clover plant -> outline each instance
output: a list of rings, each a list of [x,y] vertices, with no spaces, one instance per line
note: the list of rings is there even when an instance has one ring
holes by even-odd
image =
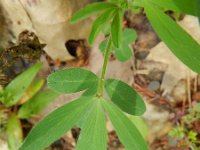
[[[124,12],[128,10],[135,10],[138,8],[143,8],[150,22],[158,35],[167,45],[171,50],[180,60],[194,71],[200,74],[200,45],[185,31],[174,21],[164,13],[164,10],[170,10],[197,16],[197,13],[195,5],[197,0],[114,0],[106,2],[98,2],[88,5],[73,15],[71,19],[72,24],[82,20],[92,15],[98,15],[92,26],[88,42],[92,45],[99,34],[102,31],[110,24],[110,29],[106,40],[101,43],[100,48],[104,55],[104,61],[101,76],[99,77],[93,73],[87,70],[79,68],[73,68],[61,70],[49,75],[48,80],[49,87],[61,93],[71,94],[70,93],[82,92],[82,95],[78,99],[66,104],[52,112],[48,115],[35,126],[29,134],[20,148],[20,150],[40,150],[46,147],[70,130],[74,126],[81,127],[81,132],[76,147],[77,150],[107,150],[107,142],[106,121],[109,117],[113,125],[120,140],[127,150],[147,150],[148,148],[146,143],[142,136],[135,126],[126,115],[127,114],[140,116],[145,112],[146,108],[141,96],[130,86],[120,80],[112,79],[105,79],[106,69],[111,50],[113,50],[118,60],[125,61],[131,57],[132,52],[129,46],[135,41],[136,37],[135,31],[131,29],[123,29],[122,23]],[[109,98],[104,95],[108,94]]]

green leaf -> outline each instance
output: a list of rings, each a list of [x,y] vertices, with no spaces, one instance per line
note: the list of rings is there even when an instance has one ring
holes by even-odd
[[[122,36],[122,43],[120,48],[114,47],[115,55],[118,60],[123,62],[129,60],[132,55],[132,49],[130,48],[130,44],[134,42],[136,40],[137,36],[136,32],[132,29],[128,29],[128,28],[124,30]]]
[[[116,11],[116,9],[110,9],[108,10],[99,17],[97,18],[93,24],[91,32],[89,38],[89,43],[92,44],[94,43],[94,41],[100,32],[106,24],[107,22],[111,20],[114,15]]]
[[[196,10],[197,17],[198,17],[200,23],[200,0],[196,0],[195,6]]]
[[[123,32],[122,43],[130,44],[131,43],[135,42],[136,38],[137,38],[137,34],[135,30],[129,28],[125,28]]]
[[[127,28],[123,30],[122,36],[121,47],[119,48],[116,47],[112,44],[111,50],[114,50],[115,51],[115,55],[118,60],[123,62],[129,60],[132,55],[132,49],[130,48],[130,44],[134,42],[136,40],[137,36],[136,32],[132,29],[129,29]],[[104,52],[105,51],[108,40],[107,39],[103,41],[102,41],[99,46],[99,48],[103,54]]]
[[[126,28],[125,30],[124,28],[123,34],[123,38],[122,39],[123,43],[129,44],[135,42],[136,38],[137,40],[137,35],[136,31],[132,29]]]
[[[80,98],[62,106],[54,111],[48,115],[35,126],[31,131],[25,140],[23,144],[19,149],[20,150],[38,150],[42,149],[46,147],[63,135],[72,128],[75,124],[87,111],[93,104],[92,97],[80,97]]]
[[[189,67],[194,71],[198,73],[200,73],[200,45],[185,31],[175,22],[169,17],[147,0],[145,0],[145,12],[153,27],[159,36],[166,44],[171,50],[183,63]]]
[[[134,0],[133,2],[133,6],[138,7],[143,7],[143,0]]]
[[[111,102],[105,101],[107,100],[102,100],[103,102],[104,107],[115,129],[120,140],[124,145],[126,149],[127,150],[148,150],[147,145],[144,140],[143,138],[137,129],[131,121],[124,115],[122,111]]]
[[[172,128],[173,129],[169,132],[169,136],[173,137],[174,138],[180,138],[181,139],[185,137],[185,132],[183,127],[178,127],[180,126],[176,127]]]
[[[93,73],[89,71],[83,69],[77,68],[69,68],[71,69],[66,69],[58,71],[48,76],[48,79],[47,79],[49,87],[56,91],[63,93],[73,93],[81,91],[88,89],[96,88],[98,84],[98,77]]]
[[[18,112],[18,117],[22,119],[26,119],[37,114],[43,110],[48,104],[54,100],[59,96],[59,94],[51,90],[46,90],[37,94],[24,104],[21,106]]]
[[[114,4],[109,2],[98,2],[88,5],[74,14],[71,19],[71,23],[75,23],[88,17],[94,14],[101,13],[99,12],[106,11],[108,9],[114,9],[118,6]]]
[[[129,115],[128,118],[131,120],[138,130],[139,132],[140,130],[140,134],[144,137],[142,138],[147,139],[148,133],[148,129],[147,125],[143,119],[141,117]]]
[[[121,48],[117,48],[113,49],[115,50],[115,55],[118,60],[122,62],[124,62],[128,60],[129,60],[132,55],[132,49],[127,45],[122,45],[122,47]]]
[[[41,67],[41,64],[36,64],[18,76],[13,80],[9,84],[5,89],[3,95],[8,98],[5,103],[6,106],[9,107],[16,104],[18,102],[25,92],[30,85],[33,80]]]
[[[121,9],[118,9],[117,13],[116,13],[114,18],[113,19],[111,26],[111,33],[113,44],[118,48],[119,48],[121,44],[122,28],[122,17],[123,13]]]
[[[41,80],[35,80],[28,88],[23,96],[20,100],[20,104],[24,103],[28,101],[30,99],[41,89],[45,82],[45,80],[43,79],[39,79]]]
[[[18,149],[22,142],[23,138],[23,136],[22,129],[20,121],[14,113],[11,113],[9,116],[7,124],[7,129],[8,145],[10,150],[14,150]]]
[[[112,2],[118,4],[122,2],[124,2],[124,0],[109,0]]]
[[[167,2],[170,3],[172,1],[174,1],[171,3],[174,3],[177,7],[177,9],[178,7],[177,12],[180,12],[188,14],[195,16],[196,16],[195,7],[195,0],[170,0]],[[176,9],[175,10],[176,12]]]
[[[149,3],[150,1],[153,5],[157,6],[156,5],[161,7],[165,9],[172,10],[178,12],[184,13],[196,16],[195,7],[195,1],[197,0],[149,0]]]
[[[107,140],[106,123],[105,118],[101,103],[101,100],[97,98],[94,99],[95,102],[93,107],[92,105],[92,110],[91,110],[89,115],[87,119],[81,129],[81,133],[77,143],[76,150],[106,150],[107,146]]]
[[[111,79],[109,79],[105,81],[105,87],[108,94],[112,101],[120,108],[127,113],[134,115],[141,115],[146,111],[146,107],[145,104],[142,99],[140,95],[131,87],[127,84],[119,80]]]
[[[99,45],[99,48],[102,53],[105,54],[106,47],[108,42],[108,39],[103,40]],[[111,46],[111,51],[113,48],[113,46]]]
[[[189,131],[188,135],[187,135],[189,140],[195,143],[196,140],[197,142],[197,134],[198,136],[197,132],[191,131]]]
[[[99,86],[94,86],[96,87],[90,88],[83,93],[82,96],[92,96],[96,94],[98,87]]]
[[[110,22],[107,22],[104,26],[102,30],[102,33],[105,35],[109,35],[111,30]]]
[[[141,12],[141,8],[137,6],[133,6],[132,8],[131,6],[131,10],[132,10],[134,14],[139,14]]]

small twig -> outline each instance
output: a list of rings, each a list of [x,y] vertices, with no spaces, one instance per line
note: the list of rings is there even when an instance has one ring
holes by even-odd
[[[183,98],[182,107],[182,112],[186,111],[185,110],[186,102],[186,97]]]
[[[196,75],[194,79],[194,93],[198,92],[197,91],[198,85],[198,75]]]
[[[136,74],[139,74],[146,75],[150,72],[146,69],[139,69],[141,70],[136,70]]]
[[[190,109],[192,106],[191,92],[191,72],[189,69],[187,72],[187,96]]]

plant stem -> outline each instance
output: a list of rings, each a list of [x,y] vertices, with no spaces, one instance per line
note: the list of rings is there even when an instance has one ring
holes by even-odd
[[[106,48],[104,56],[104,60],[103,65],[101,76],[98,87],[97,95],[98,97],[102,97],[103,95],[103,91],[105,76],[106,70],[108,61],[111,48],[112,40],[110,35],[108,41]]]

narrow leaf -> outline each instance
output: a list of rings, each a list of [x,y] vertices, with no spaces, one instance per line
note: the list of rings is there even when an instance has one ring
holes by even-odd
[[[46,90],[41,92],[37,94],[24,104],[21,106],[18,112],[18,117],[22,119],[26,119],[37,114],[43,110],[48,104],[54,100],[59,96],[59,94],[51,90],[47,90],[49,89]]]
[[[195,6],[196,10],[197,17],[198,17],[200,23],[200,0],[196,0]]]
[[[48,86],[54,90],[63,93],[73,93],[81,91],[92,88],[96,88],[96,87],[98,84],[98,77],[93,73],[89,71],[83,69],[77,68],[72,68],[70,69],[66,69],[58,71],[50,75],[49,75],[47,80],[48,82]]]
[[[10,150],[14,150],[18,149],[22,142],[23,138],[22,127],[20,121],[14,113],[12,113],[11,115],[10,113],[7,124],[7,129],[8,145]]]
[[[148,126],[147,125],[143,119],[143,118],[136,116],[129,115],[128,117],[131,121],[136,127],[140,133],[142,135],[144,139],[148,139],[147,138],[149,131]]]
[[[166,44],[171,50],[183,63],[189,67],[194,71],[198,73],[200,73],[200,45],[185,31],[175,22],[169,17],[147,0],[145,0],[145,12],[153,27],[159,36]]]
[[[99,12],[106,11],[108,9],[114,9],[118,6],[114,4],[109,2],[95,2],[97,3],[90,4],[85,7],[74,14],[71,19],[71,23],[75,23],[88,17],[94,14],[101,13]]]
[[[122,2],[124,2],[124,0],[110,0],[110,1],[115,3],[118,4]]]
[[[142,115],[146,110],[145,104],[142,99],[140,95],[131,87],[127,84],[119,80],[109,79],[105,81],[105,87],[108,94],[113,102],[120,108],[127,113],[134,115]]]
[[[176,11],[177,12],[189,14],[195,16],[196,16],[195,7],[195,1],[197,0],[149,0],[149,3],[150,1],[153,5],[157,6],[156,5],[168,10]]]
[[[134,0],[133,2],[133,6],[138,7],[143,7],[143,0]]]
[[[25,93],[22,97],[19,102],[19,104],[22,104],[26,102],[30,99],[41,89],[45,82],[45,80],[43,79],[39,79],[41,80],[37,80],[32,83],[28,88]]]
[[[5,89],[4,93],[3,93],[5,97],[8,97],[7,101],[5,103],[6,106],[8,107],[13,105],[17,103],[23,95],[27,89],[30,85],[33,80],[41,67],[41,64],[36,64],[18,76],[13,80],[9,84]]]
[[[46,147],[63,135],[72,128],[74,124],[78,121],[81,116],[85,114],[90,107],[92,106],[93,102],[91,97],[80,97],[79,99],[64,105],[61,107],[57,109],[48,115],[35,126],[31,131],[25,140],[23,144],[19,149],[20,150],[38,150],[42,149]]]
[[[109,102],[105,100],[103,100],[103,104],[105,109],[108,114],[109,117],[115,129],[120,140],[124,145],[126,149],[127,150],[148,150],[147,145],[144,140],[140,133],[135,126],[123,113],[120,109],[111,102]]]
[[[106,123],[105,118],[101,103],[101,100],[97,98],[94,99],[95,102],[91,111],[90,110],[90,114],[86,120],[82,128],[81,129],[81,134],[78,140],[76,150],[106,150],[107,146],[107,140]]]
[[[108,10],[99,17],[97,18],[93,24],[91,32],[89,38],[89,43],[92,44],[94,43],[94,41],[107,22],[111,20],[114,15],[116,11],[116,9],[110,9]]]
[[[121,44],[122,28],[122,10],[118,9],[117,13],[116,13],[111,25],[111,31],[112,39],[114,46],[117,46],[115,47],[119,48]]]
[[[176,11],[179,12],[180,12],[188,14],[195,16],[196,16],[195,7],[195,0],[173,0],[172,4],[175,3],[175,4],[180,11]],[[168,2],[169,3],[171,3],[172,0]]]

